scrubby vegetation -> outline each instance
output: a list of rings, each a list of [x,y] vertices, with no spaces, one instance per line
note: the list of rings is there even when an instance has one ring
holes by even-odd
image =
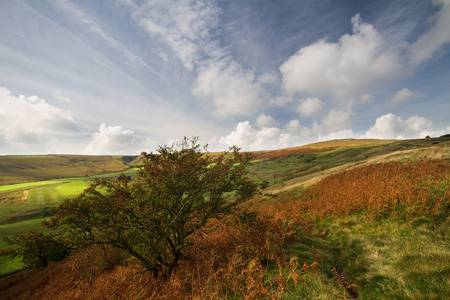
[[[447,140],[426,139],[423,144],[419,141],[409,141],[351,149],[339,149],[316,152],[294,153],[282,158],[260,161],[249,168],[260,192],[249,199],[235,204],[233,213],[211,218],[189,236],[189,247],[184,249],[183,257],[166,276],[155,277],[152,273],[142,272],[142,263],[125,251],[104,243],[83,248],[59,263],[54,263],[43,269],[32,269],[3,278],[0,284],[3,299],[108,299],[115,298],[138,299],[371,299],[445,299],[450,289],[449,215],[450,211],[450,170]],[[298,185],[298,178],[309,179],[314,172],[310,168],[316,168],[322,173],[312,186]],[[284,174],[279,165],[291,166]],[[298,161],[298,172],[296,177],[294,161]],[[271,169],[278,176],[270,178]]]

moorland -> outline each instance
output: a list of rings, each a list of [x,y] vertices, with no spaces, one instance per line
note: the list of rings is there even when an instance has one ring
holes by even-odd
[[[0,257],[0,299],[152,299],[204,299],[213,298],[247,299],[445,299],[450,289],[450,224],[449,220],[450,174],[450,137],[408,140],[335,140],[280,150],[255,152],[249,170],[251,179],[258,184],[258,191],[242,205],[261,216],[255,220],[209,223],[210,228],[195,235],[188,260],[181,262],[171,276],[156,278],[148,273],[140,273],[137,262],[110,248],[88,247],[44,268],[24,268],[20,258]],[[36,229],[48,233],[50,229],[40,227],[41,222],[54,215],[58,205],[67,198],[74,198],[92,183],[102,178],[116,181],[122,171],[132,179],[142,158],[135,156],[42,155],[38,156],[0,156],[0,235],[7,238]],[[9,246],[1,239],[0,248]]]

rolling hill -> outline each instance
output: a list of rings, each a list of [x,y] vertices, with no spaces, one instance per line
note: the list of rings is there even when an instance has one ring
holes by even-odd
[[[0,285],[0,298],[63,299],[151,298],[160,299],[182,298],[197,299],[211,298],[256,299],[266,298],[289,299],[375,299],[379,297],[390,299],[444,299],[450,287],[450,231],[450,137],[407,140],[335,140],[278,150],[253,152],[254,158],[250,168],[251,178],[262,188],[245,205],[260,215],[262,219],[220,225],[222,229],[200,233],[194,240],[194,247],[189,257],[170,278],[154,278],[149,274],[140,274],[138,264],[120,258],[120,253],[111,251],[107,260],[117,261],[113,266],[105,262],[105,249],[93,248],[76,253],[63,261],[39,270],[27,270],[2,278]],[[139,161],[137,157],[103,156],[52,156],[0,157],[2,183],[30,182],[68,177],[81,177],[73,182],[28,188],[31,194],[52,194],[57,186],[76,194],[76,188],[85,188],[86,175],[95,175],[129,169]],[[26,230],[42,221],[42,208],[56,206],[59,198],[49,205],[42,196],[41,202],[32,203],[34,198],[23,199],[21,190],[14,190],[9,198],[23,200],[0,200],[0,217],[3,221],[2,230],[12,233]]]
[[[128,169],[134,165],[134,161],[138,156],[100,156],[78,155],[28,155],[24,156],[0,156],[0,186],[5,185],[54,179],[72,177],[80,177],[97,175],[106,173],[119,172]]]

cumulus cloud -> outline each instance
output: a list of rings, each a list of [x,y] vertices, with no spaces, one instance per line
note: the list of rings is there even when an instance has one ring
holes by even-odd
[[[268,73],[265,73],[258,77],[258,82],[262,84],[269,84],[275,82],[277,78],[276,75]]]
[[[273,106],[277,107],[281,107],[287,104],[292,102],[293,100],[292,96],[288,96],[284,95],[282,96],[275,97],[271,99],[270,100],[270,105]]]
[[[282,75],[282,84],[285,91],[291,95],[304,92],[316,95],[328,94],[339,98],[354,97],[361,97],[379,84],[396,78],[403,74],[403,68],[399,60],[398,53],[386,47],[384,39],[371,24],[364,22],[358,13],[351,20],[353,27],[353,34],[344,34],[337,43],[328,42],[323,39],[301,49],[287,60],[280,68]]]
[[[422,138],[428,135],[432,135],[436,134],[432,127],[432,122],[424,117],[416,116],[412,116],[407,119],[404,119],[391,113],[376,118],[375,123],[366,133],[363,137],[368,138],[395,139],[418,138]]]
[[[450,42],[450,0],[436,0],[431,2],[442,7],[440,9],[434,18],[434,24],[426,33],[419,37],[419,39],[411,45],[411,64],[417,64],[431,58],[433,54],[441,48],[445,44]]]
[[[261,128],[266,127],[273,127],[277,125],[277,121],[270,116],[271,115],[260,114],[257,119],[256,121],[256,125]]]
[[[236,126],[235,130],[228,135],[220,138],[219,143],[228,146],[236,145],[246,150],[264,150],[277,149],[302,145],[314,142],[318,140],[334,139],[339,138],[351,138],[355,136],[351,130],[345,127],[349,124],[350,114],[342,111],[332,110],[320,123],[314,122],[310,127],[302,126],[299,120],[291,120],[283,128],[273,127],[260,127],[260,129],[256,129],[251,126],[249,121],[241,122]]]
[[[450,126],[442,130],[434,130],[431,121],[423,117],[418,116],[414,116],[404,119],[391,113],[378,117],[375,122],[365,134],[357,134],[347,127],[349,123],[350,114],[343,111],[333,110],[319,123],[315,122],[309,127],[301,125],[300,120],[290,120],[283,128],[273,127],[265,127],[258,129],[253,128],[248,121],[238,123],[235,129],[229,135],[220,138],[219,143],[228,146],[236,145],[247,151],[266,150],[272,150],[303,145],[319,141],[323,141],[337,139],[362,138],[393,139],[423,138],[428,135],[436,137],[450,132]]]
[[[390,101],[391,105],[396,105],[400,103],[414,98],[418,98],[425,97],[426,95],[422,93],[414,92],[410,91],[408,88],[404,88],[400,90],[396,92],[396,93]]]
[[[35,96],[28,97],[21,95],[18,97],[13,96],[8,88],[4,87],[0,89],[0,140],[2,140],[2,149],[5,151],[21,153],[25,151],[29,152],[28,147],[33,146],[33,151],[39,152],[46,151],[52,151],[55,142],[59,136],[66,135],[72,135],[78,133],[79,129],[70,112],[48,104],[45,100]]]
[[[281,133],[280,129],[273,127],[265,127],[259,130],[254,129],[248,121],[238,123],[235,130],[225,137],[221,137],[219,143],[224,145],[231,146],[236,145],[246,150],[255,150],[272,149],[276,149],[278,145],[277,144],[278,139]]]
[[[297,107],[297,111],[300,115],[304,116],[309,117],[313,116],[320,112],[322,108],[322,103],[319,98],[315,97],[311,97],[302,100],[301,104]]]
[[[342,130],[351,126],[351,120],[350,113],[342,110],[336,110],[332,109],[324,118],[322,122],[323,124],[323,128],[325,132],[334,132]]]
[[[108,126],[105,124],[101,124],[99,131],[93,134],[91,140],[85,150],[85,154],[133,154],[136,152],[138,144],[133,135],[134,132],[121,126]]]
[[[255,76],[253,70],[244,70],[238,64],[233,61],[229,62],[223,61],[212,63],[206,67],[200,69],[197,81],[192,91],[195,96],[207,100],[212,101],[216,115],[221,119],[230,115],[248,115],[254,113],[259,109],[260,103],[260,96],[262,92],[262,86],[255,80]]]

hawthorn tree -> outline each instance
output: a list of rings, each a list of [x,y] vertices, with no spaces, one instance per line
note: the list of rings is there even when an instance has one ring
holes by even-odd
[[[169,274],[183,257],[184,251],[191,246],[192,235],[204,226],[212,218],[220,218],[231,213],[236,205],[242,197],[238,197],[234,191],[248,184],[246,167],[250,164],[250,154],[239,153],[240,148],[232,147],[229,152],[215,155],[209,155],[205,146],[202,152],[197,138],[188,139],[184,138],[182,142],[169,146],[160,147],[156,153],[142,153],[143,161],[135,181],[131,181],[124,175],[117,181],[97,181],[76,198],[64,201],[58,208],[56,216],[44,223],[46,226],[55,228],[62,225],[72,234],[72,246],[82,247],[94,244],[107,244],[123,249],[138,260],[147,271],[151,271],[155,274]]]

